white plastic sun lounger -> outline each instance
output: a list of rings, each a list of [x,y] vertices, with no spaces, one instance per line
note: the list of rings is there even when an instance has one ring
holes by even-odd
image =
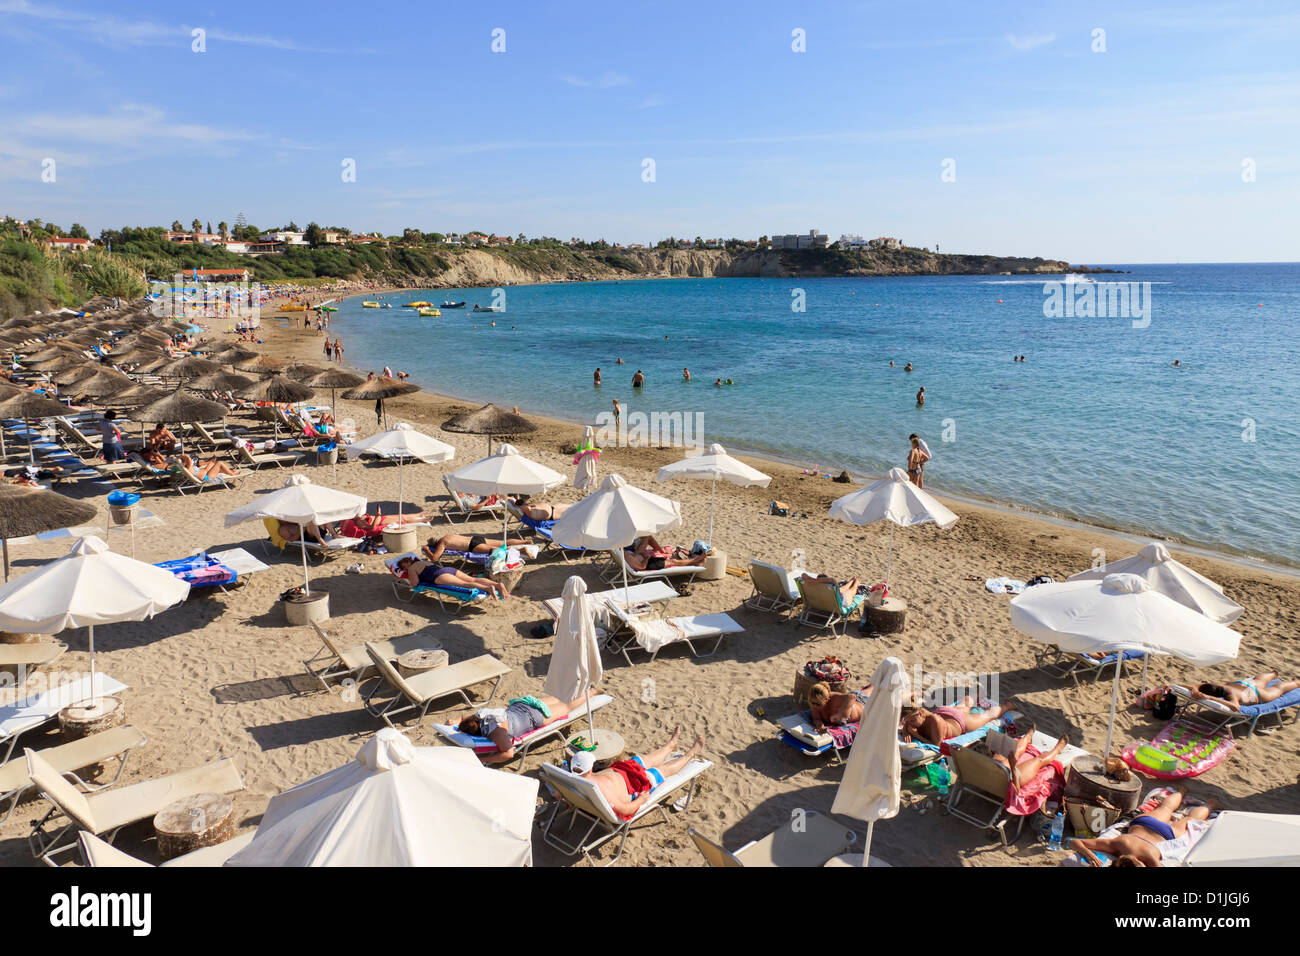
[[[23,644],[0,644],[0,670],[16,670],[16,682],[21,685],[32,672],[59,659],[67,651],[67,644],[55,641],[42,641],[37,643]]]
[[[687,832],[710,867],[823,867],[832,857],[851,851],[857,840],[855,832],[814,811],[808,811],[797,817],[792,817],[771,833],[732,852],[705,837],[692,827]],[[794,826],[797,818],[800,825]]]
[[[696,759],[654,789],[650,796],[630,819],[623,819],[614,811],[597,785],[589,779],[577,776],[558,766],[547,764],[542,765],[542,778],[558,797],[542,835],[547,844],[570,856],[581,854],[595,866],[590,852],[613,838],[619,837],[617,852],[604,866],[612,865],[619,859],[631,828],[657,809],[668,820],[663,803],[682,787],[689,787],[680,809],[687,809],[693,797],[698,777],[714,765],[710,760]],[[563,810],[566,822],[562,831],[558,828]],[[586,829],[575,839],[571,836],[585,825]]]
[[[521,771],[530,750],[543,740],[556,736],[564,738],[568,729],[576,723],[585,721],[589,710],[593,713],[615,700],[612,696],[602,694],[591,697],[589,703],[577,707],[566,717],[548,724],[512,741],[512,745],[519,760],[517,770]],[[474,736],[461,732],[451,725],[433,724],[434,729],[452,745],[470,748],[480,755],[500,752],[495,743],[488,738]]]
[[[661,613],[672,600],[680,596],[676,590],[662,581],[631,585],[625,590],[622,586],[599,592],[589,592],[587,596],[591,606],[596,607],[603,601],[617,602],[620,606],[655,605],[662,604]],[[544,600],[543,606],[553,619],[558,620],[563,608],[563,597]]]
[[[128,689],[126,685],[102,673],[97,673],[95,682],[96,694],[91,692],[90,678],[86,677],[62,685],[0,708],[0,747],[5,747],[3,763],[7,763],[12,755],[18,738],[24,732],[38,728],[55,719],[60,711],[72,704],[95,697],[113,695]]]
[[[612,617],[621,623],[619,629],[609,635],[604,648],[610,652],[622,654],[630,666],[633,662],[628,651],[638,646],[649,654],[652,662],[663,648],[676,643],[685,643],[695,657],[706,657],[716,652],[725,635],[743,632],[744,628],[727,614],[719,613],[656,619],[639,619],[626,613],[617,602],[606,600],[605,605]],[[706,651],[699,650],[694,642],[711,640],[714,644]]]
[[[796,581],[796,575],[788,570],[762,561],[752,560],[749,566],[750,579],[754,589],[753,594],[745,602],[750,609],[772,611],[783,613],[796,607],[802,600]]]
[[[52,866],[58,866],[53,855],[73,849],[77,844],[75,832],[82,828],[96,835],[106,835],[110,844],[122,827],[150,818],[167,805],[185,797],[208,792],[227,793],[243,789],[243,779],[232,758],[224,758],[203,766],[117,788],[86,794],[81,793],[36,752],[27,748],[25,752],[32,781],[53,805],[45,816],[33,822],[29,840],[33,856]],[[47,829],[47,825],[63,817],[68,821],[56,830]]]
[[[503,510],[505,506],[504,499],[500,499],[495,503],[476,508],[472,505],[468,497],[452,488],[445,474],[442,479],[450,500],[442,506],[441,512],[450,525],[458,520],[463,524],[475,517],[489,517],[501,520]]]
[[[337,644],[315,621],[310,624],[323,644],[314,655],[303,662],[308,675],[316,679],[327,692],[333,689],[328,681],[336,680],[345,681],[350,678],[355,682],[363,677],[366,670],[373,666],[367,651],[366,643],[350,646]],[[441,642],[424,631],[385,641],[372,642],[377,651],[386,659],[392,659],[413,650],[432,650],[441,648]]]
[[[153,865],[123,852],[111,844],[82,829],[78,837],[78,843],[84,865],[88,867],[113,868],[153,868]],[[256,831],[251,831],[219,844],[198,849],[160,864],[160,868],[220,867],[231,857],[250,843]]]
[[[120,779],[131,752],[148,742],[142,732],[130,725],[123,725],[40,751],[39,755],[57,771],[88,792],[99,790],[114,784]],[[0,801],[9,801],[8,807],[0,818],[0,825],[7,821],[24,795],[33,785],[24,759],[10,761],[0,768]],[[91,784],[81,779],[74,771],[109,762],[114,759],[119,761],[116,773],[105,783]]]
[[[378,645],[369,642],[365,646],[367,655],[379,674],[361,701],[367,712],[393,727],[393,718],[413,711],[417,712],[417,725],[426,715],[434,701],[452,695],[458,695],[469,704],[468,688],[490,680],[495,681],[485,701],[494,698],[502,678],[512,669],[491,655],[483,655],[409,677],[403,677]],[[385,700],[377,700],[386,690],[390,696]]]

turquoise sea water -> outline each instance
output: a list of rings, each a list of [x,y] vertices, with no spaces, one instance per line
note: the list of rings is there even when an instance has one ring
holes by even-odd
[[[1043,280],[1008,277],[657,280],[508,287],[502,315],[445,309],[441,318],[419,318],[412,309],[363,310],[360,296],[344,300],[331,328],[344,338],[346,362],[362,369],[401,369],[431,391],[589,422],[618,399],[627,411],[701,412],[705,439],[836,471],[875,474],[904,465],[911,431],[925,438],[935,457],[927,468],[928,486],[1137,532],[1165,536],[1289,563],[1300,563],[1300,370],[1300,264],[1118,266],[1130,274],[1096,276],[1099,281],[1149,282],[1150,324],[1120,317],[1047,317]],[[488,306],[492,290],[451,288],[390,296],[388,301],[463,299]],[[792,312],[793,291],[802,289],[806,311]],[[638,368],[648,383],[638,394],[629,385]],[[592,371],[600,366],[605,384],[593,388]],[[928,398],[922,409],[914,401],[921,385]],[[737,384],[715,389],[718,376]]]

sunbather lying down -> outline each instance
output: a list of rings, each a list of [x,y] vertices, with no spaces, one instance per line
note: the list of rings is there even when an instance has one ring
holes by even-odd
[[[681,549],[664,548],[652,535],[647,535],[634,540],[631,546],[624,548],[625,560],[629,567],[638,571],[655,571],[675,567],[700,566],[704,564],[708,556],[707,552],[693,555]]]
[[[1205,682],[1193,685],[1191,689],[1192,697],[1196,699],[1213,699],[1238,712],[1242,706],[1248,706],[1270,702],[1287,693],[1300,687],[1300,680],[1284,681],[1270,687],[1268,683],[1279,679],[1277,672],[1268,672],[1256,676],[1249,680],[1239,680],[1221,684]]]
[[[308,537],[314,538],[317,543],[325,545],[328,537],[336,536],[335,530],[328,524],[322,529],[316,523],[312,522],[305,525],[302,529]],[[299,524],[285,521],[280,521],[278,525],[278,535],[287,542],[292,543],[300,540],[301,534]]]
[[[814,730],[819,733],[824,732],[827,725],[843,725],[861,720],[864,701],[869,698],[872,690],[870,684],[858,692],[848,693],[833,692],[828,682],[816,683],[809,691],[808,698],[810,705],[811,722]]]
[[[375,515],[365,514],[354,518],[346,519],[340,524],[344,534],[350,537],[379,537],[390,523],[397,523],[398,515]],[[400,517],[400,524],[415,524],[431,522],[432,517],[425,512],[403,512]]]
[[[1013,750],[1003,753],[991,752],[992,759],[1011,770],[1012,785],[1018,790],[1024,787],[1034,779],[1044,766],[1050,765],[1068,745],[1068,736],[1062,735],[1050,751],[1040,755],[1036,750],[1030,751],[1035,728],[1032,723],[1025,724],[1018,717],[1016,730],[1020,735],[1014,739]]]
[[[527,495],[519,495],[511,498],[523,515],[533,521],[548,521],[560,518],[573,505],[547,502],[532,502]]]
[[[1000,717],[1004,710],[999,706],[993,706],[979,714],[972,714],[971,710],[976,704],[974,697],[966,696],[960,705],[938,707],[931,711],[923,707],[904,708],[901,724],[904,740],[909,743],[914,737],[939,746],[943,740],[950,739],[980,728]]]
[[[397,571],[413,586],[448,586],[466,588],[476,588],[486,591],[499,599],[510,597],[504,586],[491,578],[471,576],[455,568],[434,565],[409,556],[405,556],[396,563]]]
[[[167,461],[171,462],[177,461],[201,480],[216,476],[222,476],[241,477],[242,473],[214,457],[209,459],[197,460],[186,454],[182,453]]]
[[[684,755],[673,757],[681,731],[678,726],[665,746],[648,753],[616,762],[607,769],[593,773],[595,760],[590,752],[579,751],[570,761],[571,772],[596,783],[613,810],[625,819],[632,817],[650,797],[655,789],[670,777],[684,769],[702,750],[705,738],[697,736],[693,745]]]
[[[431,560],[438,560],[446,550],[474,553],[486,554],[503,546],[503,539],[499,537],[490,538],[479,535],[468,535],[451,534],[436,538],[430,538],[427,548]],[[515,538],[508,538],[504,540],[505,547],[518,548],[531,544],[531,539]]]
[[[1203,806],[1193,808],[1177,822],[1172,819],[1186,795],[1185,787],[1179,786],[1174,793],[1164,799],[1157,808],[1132,820],[1126,832],[1113,838],[1071,839],[1068,846],[1078,851],[1092,866],[1103,866],[1097,852],[1114,855],[1114,866],[1141,867],[1159,867],[1163,858],[1160,843],[1185,835],[1189,820],[1206,820],[1217,806],[1211,799]]]
[[[514,757],[514,740],[566,717],[574,710],[585,703],[586,699],[600,694],[599,688],[592,688],[584,695],[566,703],[546,694],[512,699],[505,708],[485,708],[471,712],[458,720],[454,718],[449,721],[459,732],[490,739],[498,747],[498,753],[483,755],[480,759],[489,764],[506,762]]]
[[[844,582],[838,582],[835,578],[824,575],[814,575],[804,572],[801,576],[804,581],[810,583],[835,585],[839,591],[841,603],[845,605],[851,604],[855,599],[860,583],[860,578],[855,576]]]

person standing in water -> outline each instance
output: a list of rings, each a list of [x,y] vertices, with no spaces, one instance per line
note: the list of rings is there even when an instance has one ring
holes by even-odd
[[[683,381],[688,382],[692,379],[688,368],[683,368]]]
[[[916,403],[919,408],[925,405],[925,388],[921,386],[916,396]]]
[[[927,445],[914,432],[909,438],[911,445],[908,456],[907,469],[909,480],[919,488],[924,488],[924,478],[923,473],[925,464],[932,458]]]
[[[642,371],[638,369],[634,375],[632,380],[631,387],[635,389],[643,388],[644,384],[644,377]]]
[[[600,368],[596,368],[594,374],[594,387],[601,387],[601,372]]]

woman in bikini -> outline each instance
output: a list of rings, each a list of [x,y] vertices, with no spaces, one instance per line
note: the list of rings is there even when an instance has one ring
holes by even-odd
[[[1256,676],[1249,680],[1237,680],[1225,684],[1201,683],[1192,688],[1192,698],[1197,699],[1214,699],[1224,704],[1234,711],[1239,711],[1241,707],[1271,702],[1281,696],[1300,687],[1300,680],[1280,682],[1274,686],[1268,686],[1270,682],[1279,680],[1279,675],[1275,672],[1268,672]]]
[[[921,445],[919,438],[913,437],[911,441],[911,447],[909,451],[907,465],[907,474],[912,483],[919,488],[924,488],[924,481],[923,472],[925,464],[931,457]]]
[[[446,550],[483,554],[487,554],[503,546],[503,541],[499,538],[487,538],[481,535],[464,535],[453,534],[431,539],[425,547],[431,561],[437,561]],[[504,540],[504,545],[509,548],[517,548],[526,546],[532,543],[529,539],[509,538]]]
[[[638,571],[655,571],[667,568],[703,565],[707,559],[707,553],[681,558],[675,556],[674,550],[661,546],[653,536],[648,535],[634,541],[631,547],[624,549],[625,560],[629,568]]]
[[[489,578],[471,576],[457,569],[445,566],[440,567],[406,555],[398,561],[397,568],[403,577],[413,586],[448,586],[464,588],[476,588],[485,591],[500,599],[511,596],[500,583]]]
[[[809,697],[811,722],[814,730],[819,733],[824,732],[827,725],[841,725],[860,721],[863,713],[864,703],[870,696],[872,688],[869,684],[860,691],[849,693],[839,693],[832,691],[828,682],[819,682],[809,689]]]
[[[527,496],[517,496],[512,499],[525,517],[534,522],[552,521],[562,516],[571,506],[567,504],[557,504],[544,502],[540,503],[530,503]]]
[[[971,713],[971,708],[977,705],[974,698],[966,696],[960,705],[938,707],[931,711],[923,707],[908,708],[904,713],[901,726],[905,741],[910,742],[914,737],[938,746],[945,740],[962,735],[991,723],[1003,714],[1002,708],[995,705],[978,714]]]
[[[341,530],[345,536],[359,538],[376,537],[381,536],[388,523],[396,519],[397,515],[364,514],[357,517],[344,520],[341,524]],[[401,516],[401,524],[415,524],[431,522],[434,516],[425,512],[404,512]]]
[[[1091,866],[1104,866],[1103,861],[1095,854],[1106,853],[1115,857],[1115,866],[1161,867],[1163,854],[1159,844],[1185,835],[1189,821],[1207,819],[1216,806],[1213,801],[1192,809],[1179,821],[1171,819],[1185,798],[1186,790],[1181,785],[1174,793],[1164,799],[1154,810],[1133,819],[1124,833],[1114,838],[1071,839],[1068,844],[1083,856]]]

